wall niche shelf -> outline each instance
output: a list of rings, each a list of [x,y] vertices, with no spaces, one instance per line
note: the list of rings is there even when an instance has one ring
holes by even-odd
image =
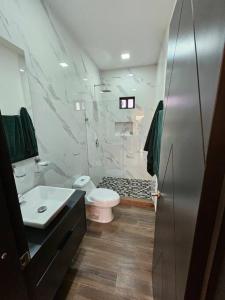
[[[133,122],[115,122],[115,136],[132,136],[133,134]]]

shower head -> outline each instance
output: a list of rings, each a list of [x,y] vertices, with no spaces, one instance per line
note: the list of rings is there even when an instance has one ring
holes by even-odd
[[[99,83],[101,84],[96,84],[95,83],[94,88],[104,86],[107,84],[103,83]]]
[[[112,91],[109,89],[105,89],[101,90],[101,93],[110,93]]]
[[[106,89],[103,88],[101,91],[102,95],[104,93],[109,93],[112,91],[110,89],[104,88]],[[99,83],[101,84],[96,84],[95,83],[94,88],[98,87],[106,87],[106,84],[104,83]]]

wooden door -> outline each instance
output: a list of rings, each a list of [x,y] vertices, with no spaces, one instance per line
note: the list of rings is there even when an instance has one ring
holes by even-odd
[[[167,108],[167,103],[169,94],[169,90],[171,82],[171,78],[174,64],[174,57],[177,44],[178,33],[180,24],[181,12],[182,7],[183,3],[183,0],[178,0],[174,11],[173,17],[171,21],[169,33],[168,51],[167,60],[166,81],[165,91],[165,95],[164,108],[165,106],[164,121],[165,121],[166,114]],[[160,191],[162,188],[162,180],[166,167],[168,160],[168,155],[172,143],[167,140],[171,137],[169,137],[167,134],[167,139],[162,139],[161,148],[162,148],[164,153],[167,153],[167,155],[161,155],[160,162],[160,174],[161,176],[159,184]]]
[[[193,25],[193,18],[191,1],[184,0],[181,16],[180,27],[175,55],[174,64],[169,95],[167,118],[170,125],[169,128],[173,143],[174,171],[174,223],[176,270],[176,295],[177,299],[184,299],[194,237],[195,228],[200,200],[204,171],[204,158],[202,128],[200,102],[198,85],[197,66]]]
[[[176,295],[175,294],[175,260],[174,237],[174,184],[173,157],[173,147],[171,147],[168,159],[165,173],[163,183],[163,187],[161,191],[161,197],[158,205],[158,209],[161,214],[157,214],[156,223],[156,231],[155,233],[157,237],[155,241],[155,248],[158,251],[154,251],[153,279],[154,291],[154,295],[155,299],[161,299],[174,300]]]
[[[173,70],[174,57],[177,43],[178,34],[180,23],[181,15],[181,11],[183,3],[183,0],[177,0],[176,6],[174,11],[172,20],[171,21],[169,32],[169,38],[167,56],[167,61],[166,78],[165,95],[167,100],[168,95],[170,86],[172,72]]]
[[[12,229],[14,233],[14,237],[16,242],[16,250],[20,258],[24,256],[29,252],[27,239],[25,233],[24,226],[20,209],[15,181],[14,179],[12,165],[10,159],[9,152],[4,131],[1,118],[1,113],[0,116],[0,146],[1,144],[0,151],[0,179],[2,184],[2,188],[6,202],[6,206],[8,211],[8,215]]]
[[[212,122],[216,99],[220,75],[224,48],[225,30],[225,0],[193,0],[194,10],[194,22],[196,46],[196,52],[198,63],[199,84],[200,90],[201,107],[202,115],[203,131],[205,154],[207,155]]]
[[[187,285],[192,257],[192,253],[202,191],[206,156],[215,103],[224,43],[221,17],[219,13],[222,2],[218,0],[214,5],[218,6],[213,8],[208,1],[195,1],[194,6],[191,0],[185,0],[177,3],[171,26],[168,61],[166,92],[167,98],[165,102],[164,127],[162,141],[160,176],[160,182],[159,186],[162,192],[162,197],[159,201],[157,213],[153,270],[153,289],[156,300],[193,299],[194,292],[192,290],[192,298],[188,298]],[[212,60],[205,56],[206,51],[210,51],[205,47],[210,47],[209,36],[201,33],[205,31],[202,12],[205,18],[207,15],[220,16],[213,24],[211,16],[211,33],[216,31],[217,51]],[[163,271],[154,273],[157,268],[160,258],[163,265]],[[167,195],[172,195],[172,187],[169,193],[168,188],[171,184],[171,177],[173,182],[173,199]],[[172,154],[172,177],[168,175],[170,168],[171,152]],[[168,285],[171,286],[172,292],[168,295]],[[214,25],[218,25],[217,32]],[[208,75],[211,68],[212,74]],[[192,286],[188,285],[189,291]],[[154,275],[160,274],[158,277]]]
[[[196,53],[198,64],[198,74],[202,116],[202,124],[204,145],[205,163],[204,179],[202,189],[197,221],[195,229],[195,236],[193,245],[191,262],[186,290],[186,299],[192,300],[194,296],[198,299],[202,299],[201,294],[208,299],[214,299],[212,295],[207,296],[207,291],[208,279],[210,271],[210,264],[216,245],[216,240],[215,235],[218,230],[218,224],[222,210],[221,207],[221,196],[224,192],[223,188],[225,169],[225,125],[224,121],[225,111],[225,53],[224,49],[225,41],[225,0],[193,0],[194,14],[194,21],[196,48]],[[215,272],[213,272],[212,281],[214,281]],[[213,286],[212,290],[216,290]]]
[[[21,269],[20,263],[17,250],[15,237],[11,226],[5,197],[3,190],[2,182],[0,179],[0,300],[24,300],[28,299],[27,294],[26,287]]]
[[[225,8],[225,2],[221,0],[212,1],[208,0],[184,0],[177,3],[171,24],[169,47],[164,120],[162,142],[159,185],[162,195],[158,202],[156,221],[155,241],[153,267],[153,289],[155,300],[189,300],[200,299],[206,267],[213,235],[215,222],[218,211],[220,194],[222,189],[225,170],[225,142],[220,138],[224,136],[225,128],[223,120],[225,111],[223,91],[224,81],[221,77],[224,72],[222,65],[223,59],[225,28],[224,12]]]
[[[24,300],[28,299],[27,294],[27,287],[24,279],[24,275],[22,270],[25,266],[29,255],[28,245],[26,237],[18,199],[13,173],[12,166],[10,162],[9,154],[0,115],[0,194],[0,299],[5,300]]]

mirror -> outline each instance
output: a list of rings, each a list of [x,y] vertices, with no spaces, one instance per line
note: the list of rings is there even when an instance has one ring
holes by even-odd
[[[19,48],[2,38],[0,38],[0,102],[1,120],[5,133],[9,150],[11,161],[13,163],[33,157],[38,156],[38,149],[34,126],[33,125],[33,116],[31,106],[31,98],[25,60],[25,56],[23,50]]]

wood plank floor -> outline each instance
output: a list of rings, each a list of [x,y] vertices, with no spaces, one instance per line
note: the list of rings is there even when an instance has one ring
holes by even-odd
[[[93,222],[88,222],[88,231],[83,241],[71,267],[66,276],[63,283],[54,300],[152,300],[152,279],[151,275],[155,216],[153,208],[140,208],[120,205],[114,209],[115,220],[108,224],[100,224]]]

